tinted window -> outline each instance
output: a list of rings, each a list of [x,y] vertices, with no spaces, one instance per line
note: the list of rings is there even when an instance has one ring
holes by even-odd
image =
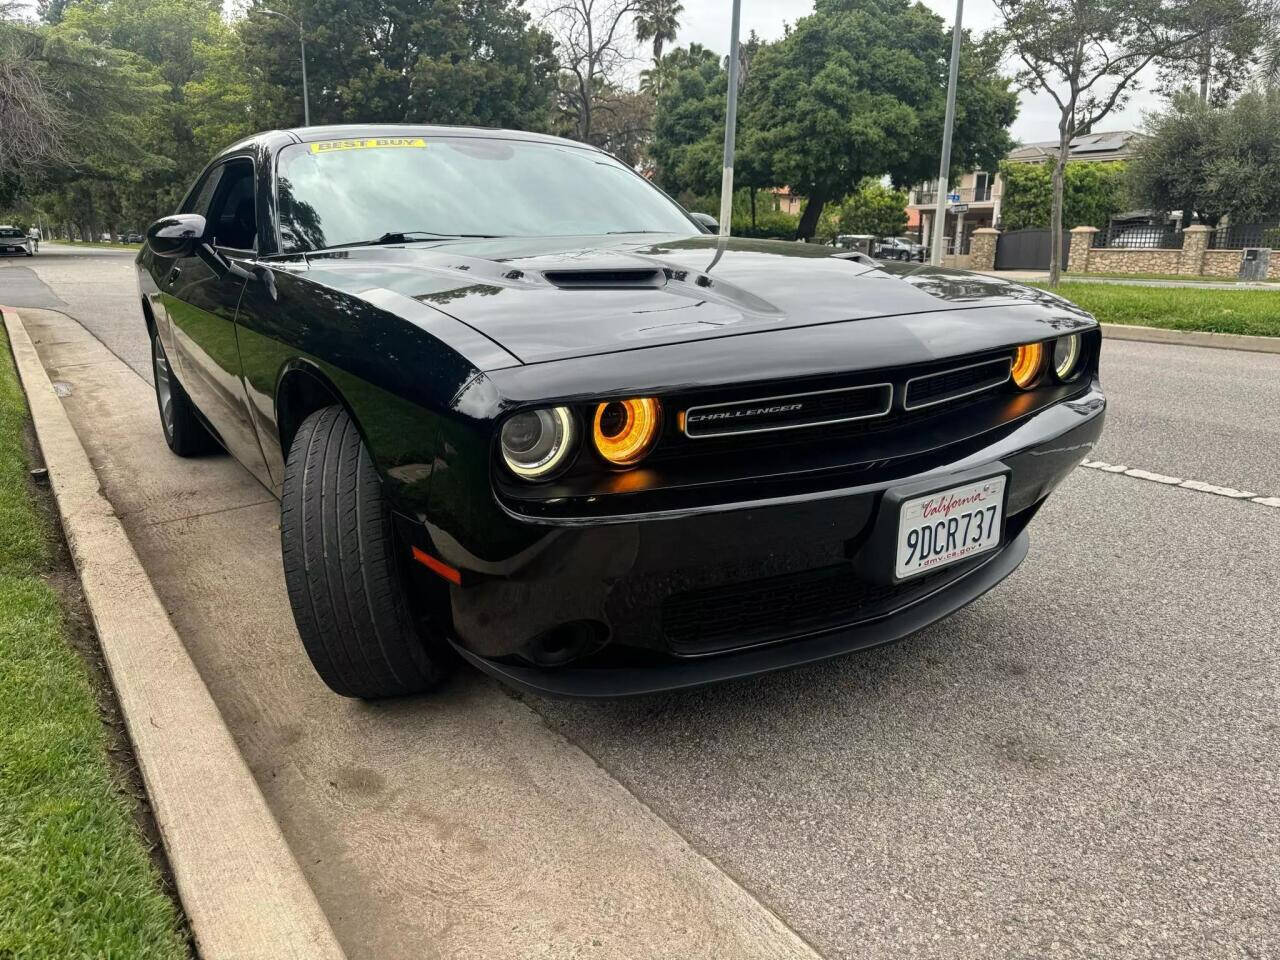
[[[0,237],[20,237],[25,235],[21,231],[15,228],[0,228]]]
[[[224,165],[224,172],[208,217],[208,235],[215,245],[242,250],[256,250],[256,231],[254,169],[252,162],[246,159],[231,160]]]
[[[180,212],[199,214],[206,217],[224,168],[223,166],[218,166],[208,172],[189,196]]]
[[[495,139],[454,137],[424,138],[403,137],[320,142],[286,147],[279,156],[278,177],[281,236],[286,252],[376,239],[385,233],[419,231],[442,234],[513,236],[595,235],[637,231],[692,235],[699,232],[678,206],[623,164],[596,151],[566,145]]]

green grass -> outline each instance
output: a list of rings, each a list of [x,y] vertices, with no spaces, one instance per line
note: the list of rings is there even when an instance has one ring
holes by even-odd
[[[128,799],[108,757],[109,734],[101,718],[87,666],[69,644],[70,636],[58,595],[49,582],[56,558],[50,525],[29,492],[23,437],[26,414],[25,399],[17,380],[5,334],[0,329],[0,959],[15,960],[66,958],[185,958],[190,956],[175,905],[166,893]]]
[[[1150,280],[1173,281],[1195,283],[1230,283],[1239,282],[1235,278],[1192,275],[1149,273],[1132,274],[1100,272],[1083,274],[1077,273],[1063,273],[1063,280],[1070,280],[1090,278],[1128,280]],[[1257,282],[1280,283],[1280,281],[1249,281]]]
[[[82,241],[75,241],[69,242],[65,240],[42,240],[41,244],[50,243],[80,247],[85,247],[111,249],[118,249],[137,250],[141,248],[141,244],[137,243],[123,243],[92,241],[88,242]]]
[[[1237,290],[1155,287],[1136,285],[1100,284],[1065,281],[1054,291],[1093,314],[1102,323],[1151,326],[1178,330],[1201,331],[1266,336],[1280,336],[1280,290]]]

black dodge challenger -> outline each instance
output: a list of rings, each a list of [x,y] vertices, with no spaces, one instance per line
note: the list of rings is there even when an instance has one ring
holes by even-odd
[[[956,611],[1009,575],[1028,553],[1027,526],[1052,489],[1089,453],[1103,426],[1105,402],[1098,380],[1100,329],[1088,314],[1052,294],[960,271],[886,263],[812,244],[718,239],[627,165],[585,145],[523,132],[441,127],[359,126],[266,132],[216,156],[174,215],[153,224],[136,263],[165,439],[179,456],[225,447],[280,498],[284,575],[301,639],[320,677],[339,694],[371,698],[429,689],[458,656],[520,688],[570,696],[608,696],[680,688],[812,661],[898,639]]]

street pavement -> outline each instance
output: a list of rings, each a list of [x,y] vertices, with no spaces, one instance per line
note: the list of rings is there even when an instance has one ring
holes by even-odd
[[[1274,958],[1280,956],[1280,602],[1276,590],[1280,508],[1081,469],[1064,484],[1033,523],[1031,555],[1017,574],[956,616],[894,646],[824,664],[699,691],[606,704],[520,699],[827,958]],[[491,852],[451,839],[424,811],[448,785],[419,783],[424,756],[452,750],[457,731],[492,719],[475,677],[456,679],[443,697],[338,711],[308,675],[284,606],[274,594],[240,614],[245,636],[231,630],[193,652],[323,902],[345,897],[347,915],[334,925],[352,956],[409,956],[405,940],[436,930],[441,884],[412,876],[416,857],[456,859],[478,871]],[[1094,458],[1280,497],[1280,356],[1109,340],[1102,359],[1110,419]],[[224,589],[235,564],[258,572],[279,564],[269,502],[227,457],[204,460],[228,512],[244,508],[256,521],[211,548],[235,552],[234,563],[193,556],[181,539],[210,520],[142,515],[148,498],[122,482],[118,511],[137,519],[130,536],[153,537],[166,564],[156,585],[184,639],[218,614],[200,594]],[[0,263],[0,302],[18,294],[72,315],[117,355],[145,374],[146,343],[127,256],[105,251]],[[104,443],[94,460],[107,473],[136,478],[138,466]],[[547,956],[593,956],[564,929]],[[159,433],[157,424],[120,413],[109,430]],[[82,419],[110,406],[105,395],[84,406]],[[322,800],[335,791],[342,820]],[[336,754],[332,784],[323,754]]]

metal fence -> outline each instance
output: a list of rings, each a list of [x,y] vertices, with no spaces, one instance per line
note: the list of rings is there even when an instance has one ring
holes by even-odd
[[[1106,230],[1100,230],[1094,235],[1093,246],[1097,248],[1126,249],[1181,249],[1184,237],[1175,222],[1157,224],[1112,222]]]
[[[1258,223],[1240,224],[1228,224],[1215,229],[1210,236],[1209,249],[1240,249],[1254,247],[1280,248],[1280,219]]]

